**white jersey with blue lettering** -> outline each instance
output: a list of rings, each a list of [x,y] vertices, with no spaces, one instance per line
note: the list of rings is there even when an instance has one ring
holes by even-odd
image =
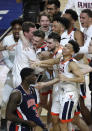
[[[66,9],[75,9],[75,10],[77,13],[79,17],[81,12],[83,9],[91,9],[92,11],[92,0],[68,0],[68,1],[63,13],[64,13]],[[82,32],[83,30],[83,29],[80,24],[81,30]]]
[[[75,36],[73,35],[75,35],[75,31],[78,29],[75,28],[74,27],[70,33],[67,32],[68,38],[71,40],[75,40]]]
[[[67,9],[74,8],[76,11],[79,16],[81,12],[83,9],[91,9],[92,11],[92,0],[68,0],[67,4],[65,8],[65,11]]]
[[[68,42],[70,39],[68,36],[67,31],[64,31],[62,35],[61,33],[61,37],[60,44],[61,46],[65,46]]]
[[[80,47],[80,49],[79,53],[84,53],[85,54],[86,52],[86,56],[89,60],[90,59],[92,58],[92,54],[88,54],[88,50],[89,44],[91,40],[92,36],[92,25],[90,25],[87,29],[85,28],[83,32],[84,32],[84,46]]]
[[[75,61],[73,62],[78,62],[73,58],[70,59],[65,62],[62,60],[60,61],[59,68],[60,73],[65,76],[69,78],[73,78],[76,76],[74,74],[69,71],[69,63]],[[60,85],[62,89],[63,87],[65,91],[76,91],[74,90],[79,91],[77,86],[79,85],[75,82],[61,82],[63,81],[59,82],[62,83]],[[70,85],[71,85],[71,86],[70,87]]]
[[[60,82],[56,84],[56,87],[58,87],[57,95],[55,94],[53,98],[51,111],[52,115],[59,115],[59,117],[62,123],[63,122],[72,121],[73,116],[74,118],[74,113],[76,108],[78,104],[79,97],[79,93],[78,89],[80,89],[76,86],[78,86],[77,83],[73,82]],[[73,78],[74,76],[75,75],[70,72],[69,71],[69,64],[71,61],[78,62],[74,59],[72,58],[67,61],[63,63],[62,59],[60,62],[60,70],[61,74],[62,74],[69,78]]]

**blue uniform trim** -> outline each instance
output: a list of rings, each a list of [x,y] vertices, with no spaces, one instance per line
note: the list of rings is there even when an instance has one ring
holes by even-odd
[[[72,101],[71,100],[70,104],[68,116],[68,119],[71,119],[72,107],[73,109],[74,102]]]
[[[62,115],[62,120],[66,120],[67,111],[69,103],[69,101],[65,103]]]

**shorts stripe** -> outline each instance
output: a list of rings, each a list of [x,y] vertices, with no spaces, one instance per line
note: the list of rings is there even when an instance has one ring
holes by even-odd
[[[63,123],[65,123],[70,122],[74,119],[71,119],[67,120],[59,120]]]
[[[51,115],[54,116],[59,116],[59,113],[55,113],[51,112]]]
[[[79,102],[75,111],[75,115],[79,115],[80,113],[80,104]]]
[[[62,120],[66,120],[67,113],[69,102],[69,101],[65,103],[62,115]]]
[[[74,103],[75,102],[71,101],[69,109],[68,118],[69,119],[71,119],[71,115]]]
[[[22,119],[23,119],[23,117],[21,113],[17,110],[16,111],[17,113],[19,118]]]
[[[75,115],[78,115],[82,112],[75,112]]]

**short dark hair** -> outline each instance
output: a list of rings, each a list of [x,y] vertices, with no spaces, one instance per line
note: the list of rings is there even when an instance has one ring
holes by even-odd
[[[37,30],[33,32],[33,35],[39,37],[43,38],[44,39],[45,38],[45,34],[44,31],[40,30]]]
[[[26,67],[27,68],[23,68],[20,73],[20,75],[23,82],[25,78],[30,75],[34,73],[34,69],[33,69]]]
[[[79,52],[80,48],[79,49],[79,44],[77,42],[73,40],[69,40],[68,43],[70,43],[73,47],[73,49],[75,53]]]
[[[77,21],[78,20],[78,16],[77,12],[71,9],[66,9],[65,13],[68,14],[70,14],[73,20]]]
[[[36,27],[34,23],[27,21],[22,24],[22,28],[23,32],[29,32],[29,28],[35,28]]]
[[[57,33],[53,32],[49,34],[48,39],[53,39],[59,42],[60,42],[61,38],[61,36]]]
[[[63,17],[56,17],[52,20],[55,21],[56,21],[60,23],[61,25],[62,23],[65,28],[66,29],[68,29],[70,25],[70,22],[67,18]]]
[[[54,4],[56,8],[60,8],[60,1],[58,0],[48,0],[48,1],[47,5],[51,5]]]
[[[16,19],[11,22],[11,26],[14,27],[16,25],[14,24],[19,24],[21,27],[23,23],[23,19]]]
[[[85,9],[81,11],[81,13],[85,13],[90,17],[92,18],[92,10],[88,9]]]

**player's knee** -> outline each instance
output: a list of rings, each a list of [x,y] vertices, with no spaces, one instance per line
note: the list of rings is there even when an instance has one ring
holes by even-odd
[[[60,125],[61,129],[66,129],[67,131],[68,127],[68,123],[66,122],[61,122]]]
[[[59,117],[57,116],[52,116],[52,123],[54,124],[58,124],[59,122]]]
[[[80,119],[79,115],[75,115],[73,120],[72,123],[76,125],[78,122],[79,124]]]

